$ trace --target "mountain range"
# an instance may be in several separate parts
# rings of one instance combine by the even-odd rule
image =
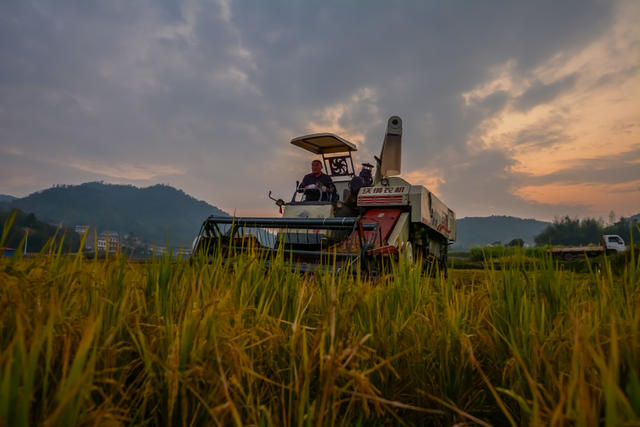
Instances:
[[[55,186],[19,199],[4,195],[0,197],[0,211],[16,208],[28,213],[34,213],[38,219],[49,223],[72,228],[77,225],[87,225],[96,227],[98,231],[116,231],[126,234],[132,234],[155,244],[164,245],[166,240],[173,246],[189,246],[197,233],[204,219],[210,215],[229,215],[213,205],[196,199],[182,191],[167,185],[157,185],[141,188],[130,185],[118,185],[99,182],[91,182],[79,185],[67,185]],[[451,250],[464,250],[474,246],[482,246],[497,242],[505,244],[514,239],[521,239],[526,243],[533,244],[533,238],[551,224],[541,221],[505,216],[467,217],[457,220],[458,238]]]
[[[22,197],[0,203],[0,210],[8,210],[16,208],[24,212],[34,213],[38,219],[49,223],[73,228],[78,225],[86,225],[97,228],[98,232],[105,231],[115,231],[125,234],[132,234],[142,239],[163,246],[166,241],[173,246],[190,246],[202,223],[210,215],[228,215],[216,207],[192,197],[182,191],[167,185],[156,185],[144,188],[140,188],[130,185],[117,185],[98,182],[91,182],[78,185],[67,185],[57,186]]]
[[[11,201],[16,199],[17,198],[13,196],[0,194],[0,203],[2,203],[11,202]]]

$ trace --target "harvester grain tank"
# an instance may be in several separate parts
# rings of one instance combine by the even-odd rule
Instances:
[[[260,251],[273,252],[283,249],[301,270],[312,270],[319,267],[329,258],[335,259],[337,269],[359,266],[375,273],[385,260],[401,256],[425,263],[436,263],[441,270],[446,270],[448,245],[456,239],[456,227],[455,214],[433,192],[421,185],[413,185],[400,177],[401,168],[402,121],[397,115],[388,120],[380,157],[375,159],[377,165],[374,179],[370,163],[363,163],[362,170],[356,176],[352,153],[358,150],[355,145],[339,136],[329,133],[311,134],[292,139],[291,144],[321,157],[326,170],[333,180],[333,186],[329,188],[320,184],[301,189],[298,182],[289,202],[271,197],[280,209],[282,216],[270,218],[232,217],[211,216],[205,220],[194,243],[193,253],[204,253],[250,246]]]

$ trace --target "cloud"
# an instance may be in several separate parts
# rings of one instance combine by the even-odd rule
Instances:
[[[543,200],[526,199],[517,191],[528,178],[525,174],[513,172],[512,168],[514,163],[502,150],[482,150],[466,158],[464,162],[452,164],[440,183],[437,194],[442,199],[457,213],[458,217],[471,216],[483,216],[495,214],[502,215],[512,215],[527,218],[534,217],[547,220],[563,213],[574,215],[579,215],[587,210],[588,206],[584,203],[578,202],[565,202],[549,203]],[[466,206],[465,210],[459,207]]]
[[[640,207],[640,180],[633,181],[610,185],[596,182],[569,184],[529,185],[519,188],[516,193],[525,200],[554,205],[562,203],[586,205],[586,209],[598,214],[594,216],[604,217],[608,211],[625,212],[637,212]],[[584,197],[585,193],[588,197]]]
[[[521,150],[526,149],[528,150],[552,147],[559,144],[565,144],[571,141],[575,138],[568,133],[565,124],[567,119],[566,114],[559,113],[549,116],[541,120],[519,130],[515,133],[511,144]]]
[[[578,158],[568,162],[563,169],[547,174],[539,176],[528,176],[524,173],[519,183],[514,189],[513,194],[528,202],[547,204],[554,207],[560,205],[579,205],[583,206],[576,216],[588,211],[591,216],[604,217],[610,211],[633,213],[640,211],[640,180],[638,180],[638,172],[640,165],[640,144],[633,150],[597,158]]]
[[[468,144],[475,149],[500,149],[514,160],[510,170],[515,174],[523,174],[531,179],[565,171],[576,179],[594,180],[620,176],[631,168],[623,168],[610,175],[591,168],[580,174],[570,169],[577,159],[596,159],[614,156],[633,151],[640,139],[640,104],[636,101],[640,95],[638,64],[640,41],[635,30],[635,18],[640,10],[631,3],[622,2],[614,12],[615,25],[599,37],[571,50],[559,51],[528,70],[523,70],[518,60],[512,60],[491,69],[488,80],[463,93],[467,111],[476,113],[481,110],[482,103],[496,95],[501,99],[508,98],[506,105],[483,118],[471,132]]]
[[[424,186],[432,192],[436,194],[440,194],[440,190],[441,186],[444,182],[442,175],[442,171],[426,170],[415,170],[410,172],[401,174],[403,175],[401,176],[413,185],[420,185]]]
[[[0,146],[0,152],[1,152],[5,155],[20,156],[24,154],[22,150],[20,148],[13,146]]]
[[[539,81],[536,81],[528,87],[524,93],[515,99],[514,104],[514,109],[521,111],[526,111],[538,105],[548,103],[566,91],[571,89],[575,86],[578,74],[574,73],[551,83],[545,84]]]
[[[530,177],[526,180],[532,184],[539,185],[559,184],[564,185],[575,185],[583,183],[594,184],[613,187],[613,185],[622,185],[633,182],[638,178],[640,165],[640,142],[636,145],[635,149],[597,158],[577,158],[565,163],[565,167],[562,169],[549,174]],[[640,208],[640,202],[638,202],[638,208]]]
[[[482,110],[483,114],[489,116],[497,113],[501,111],[507,104],[509,100],[510,96],[508,91],[504,90],[496,90],[496,91],[486,96],[480,101],[476,104],[476,108]]]
[[[65,164],[80,171],[89,172],[111,178],[131,180],[132,181],[147,181],[161,177],[165,177],[173,175],[183,175],[185,171],[170,165],[141,164],[137,165],[122,163],[111,164],[98,161],[77,160],[67,160]]]
[[[570,172],[570,160],[630,152],[638,141],[638,63],[637,2],[581,2],[578,14],[573,4],[550,1],[493,5],[459,2],[436,3],[340,2],[153,2],[61,3],[47,0],[38,2],[11,1],[0,4],[0,148],[17,155],[0,157],[0,171],[17,175],[30,168],[38,179],[1,180],[0,193],[35,191],[55,183],[78,183],[85,179],[151,180],[162,179],[229,211],[250,212],[272,209],[265,193],[270,189],[285,194],[307,170],[308,154],[288,145],[292,137],[316,131],[335,131],[359,144],[355,162],[368,161],[379,152],[387,117],[398,113],[404,120],[403,166],[411,178],[438,188],[439,196],[460,214],[535,212],[542,215],[592,211],[585,204],[537,204],[517,196],[517,189],[530,185],[546,185],[543,180],[564,170],[580,179],[580,171]],[[72,162],[53,164],[50,159],[83,159]]]

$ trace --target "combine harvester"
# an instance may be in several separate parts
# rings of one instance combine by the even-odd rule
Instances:
[[[368,273],[377,274],[385,262],[400,256],[429,265],[435,262],[440,270],[446,272],[448,244],[456,239],[455,213],[424,186],[411,184],[400,177],[401,163],[402,120],[394,115],[389,119],[374,179],[371,164],[364,163],[359,175],[355,174],[351,152],[357,151],[355,145],[336,135],[328,133],[313,134],[294,138],[290,143],[319,156],[334,184],[328,188],[319,183],[301,189],[299,181],[290,202],[270,197],[280,209],[282,217],[238,217],[210,216],[205,220],[193,244],[193,254],[208,255],[221,250],[224,255],[248,249],[269,253],[283,251],[286,259],[293,261],[293,268],[310,271],[330,265],[338,270],[359,268]],[[271,257],[265,257],[267,266]]]

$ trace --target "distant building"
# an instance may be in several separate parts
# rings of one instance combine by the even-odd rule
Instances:
[[[114,253],[118,251],[122,248],[122,240],[119,233],[114,231],[109,231],[101,233],[98,237],[96,245],[98,252],[105,252]]]
[[[86,225],[75,225],[74,230],[83,236],[86,232],[85,249],[90,251],[95,250],[99,253],[107,253],[115,253],[123,248],[123,240],[120,234],[115,231],[105,231],[96,236],[95,231]]]
[[[82,236],[89,228],[89,226],[87,225],[77,225],[74,227],[74,231]]]

